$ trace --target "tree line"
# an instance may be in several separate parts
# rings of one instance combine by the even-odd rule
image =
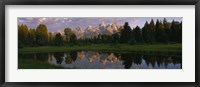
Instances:
[[[165,17],[164,20],[158,20],[157,18],[156,24],[152,18],[149,24],[147,21],[141,29],[139,26],[134,27],[133,29],[130,27],[128,22],[127,22],[123,25],[122,29],[117,29],[120,30],[120,31],[111,35],[99,34],[98,36],[90,38],[85,38],[77,39],[76,35],[75,34],[72,30],[71,28],[65,28],[64,31],[64,35],[58,32],[59,33],[54,34],[51,32],[49,32],[47,26],[44,24],[39,24],[36,29],[30,29],[24,24],[18,25],[18,44],[19,48],[26,46],[32,46],[30,47],[37,46],[54,46],[73,45],[80,45],[99,44],[148,44],[157,44],[162,43],[160,44],[177,43],[182,43],[182,22],[175,21],[169,22],[168,22]]]

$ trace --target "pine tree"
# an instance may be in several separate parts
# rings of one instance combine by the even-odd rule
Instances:
[[[133,34],[132,36],[132,31],[130,26],[129,26],[128,22],[125,22],[124,27],[123,25],[124,29],[121,30],[121,34],[120,41],[122,43],[135,43],[135,39]]]
[[[156,41],[160,43],[167,43],[168,41],[167,40],[167,36],[164,30],[164,26],[162,22],[163,21],[158,21],[157,19],[156,26],[156,36],[155,34],[156,38]]]
[[[136,42],[140,44],[143,43],[142,31],[141,30],[139,26],[136,26],[135,29],[133,29],[135,37]]]
[[[148,29],[150,30],[150,34],[151,40],[150,38],[151,42],[151,43],[155,42],[155,24],[153,19],[151,19],[149,26],[149,28]]]
[[[147,21],[146,21],[143,28],[142,29],[142,33],[143,39],[145,43],[151,43],[152,39],[151,41],[151,36],[149,28],[149,25]]]
[[[164,30],[167,36],[167,41],[169,41],[170,35],[170,29],[171,25],[168,21],[167,23],[167,19],[165,17],[163,21],[164,29]]]

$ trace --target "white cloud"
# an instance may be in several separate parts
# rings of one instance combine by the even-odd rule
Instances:
[[[71,22],[73,20],[68,20],[68,22]]]
[[[47,18],[39,18],[40,23],[41,22],[44,22]]]
[[[17,20],[21,23],[23,23],[25,21],[23,20]]]

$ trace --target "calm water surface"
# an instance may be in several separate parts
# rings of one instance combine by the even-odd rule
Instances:
[[[180,56],[171,56],[149,55],[145,55],[130,53],[121,53],[103,52],[83,51],[75,51],[71,52],[66,52],[46,53],[41,53],[23,54],[19,54],[19,58],[23,59],[24,60],[35,60],[39,62],[47,63],[53,65],[68,69],[70,68],[75,69],[182,69],[182,57]]]

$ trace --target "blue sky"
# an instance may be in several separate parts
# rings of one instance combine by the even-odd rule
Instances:
[[[171,22],[172,20],[179,21],[179,22],[182,21],[182,17],[23,17],[19,17],[17,21],[19,25],[20,24],[25,24],[30,28],[36,29],[39,23],[40,24],[45,24],[47,27],[49,31],[54,32],[60,30],[58,31],[63,31],[64,29],[68,27],[73,28],[80,27],[84,29],[88,26],[90,25],[94,27],[98,26],[101,22],[105,22],[106,25],[113,23],[118,23],[116,24],[124,25],[125,22],[129,22],[129,24],[131,27],[132,28],[138,25],[139,27],[143,27],[143,26],[146,21],[150,22],[151,19],[153,19],[156,24],[156,22],[157,18],[159,20],[164,20],[162,19],[166,18],[168,22]]]

